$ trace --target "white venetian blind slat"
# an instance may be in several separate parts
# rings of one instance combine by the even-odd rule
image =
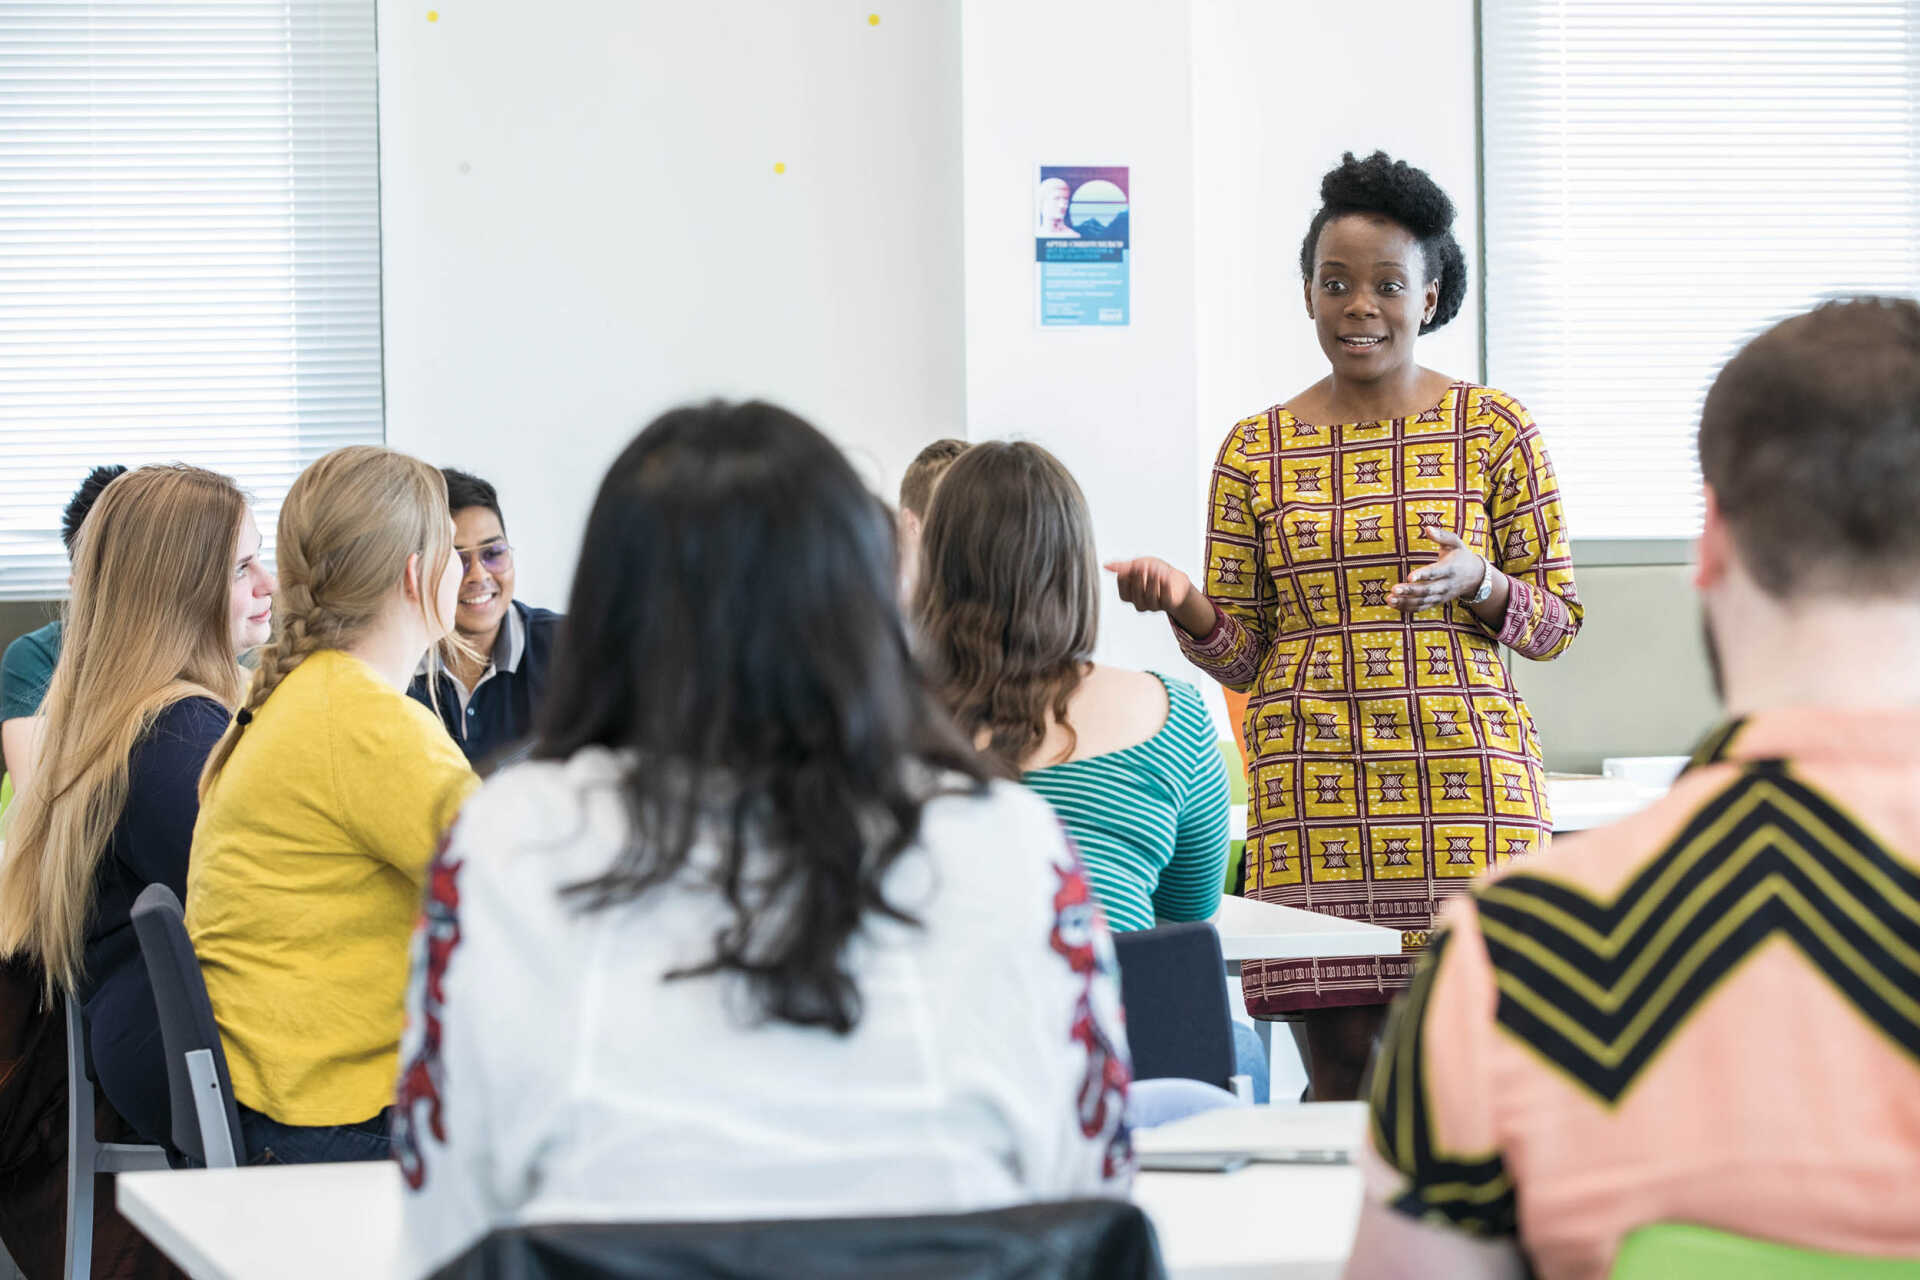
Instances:
[[[1742,342],[1772,321],[1831,296],[1865,292],[1913,294],[1920,284],[1920,6],[1915,0],[1482,0],[1487,377],[1528,404],[1546,431],[1575,537],[1693,537],[1701,517],[1694,438],[1701,401],[1715,371]]]
[[[334,447],[382,440],[375,11],[369,0],[228,0],[216,4],[162,0],[71,0],[0,5],[0,599],[63,595],[68,565],[57,535],[62,508],[86,470],[100,462],[188,461],[228,473],[252,493],[269,554],[279,505],[298,470]]]

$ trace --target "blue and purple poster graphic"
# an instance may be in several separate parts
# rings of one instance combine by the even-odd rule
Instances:
[[[1041,166],[1037,169],[1035,246],[1037,320],[1041,327],[1084,326],[1124,326],[1130,323],[1130,257],[1129,168],[1125,166]]]

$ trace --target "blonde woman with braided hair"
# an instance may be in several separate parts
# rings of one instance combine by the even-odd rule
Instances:
[[[234,723],[206,763],[188,883],[187,920],[227,1052],[249,1160],[293,1163],[385,1158],[389,1151],[386,1111],[395,1079],[409,941],[430,859],[477,779],[433,712],[404,693],[421,663],[451,628],[461,575],[443,477],[437,469],[399,452],[356,446],[324,456],[296,479],[279,516],[277,554],[282,583],[274,631]]]
[[[7,857],[0,867],[0,950],[35,962],[49,995],[62,993],[82,1006],[98,1081],[115,1111],[148,1143],[168,1141],[170,1116],[165,1064],[150,989],[131,924],[131,905],[150,882],[185,893],[198,776],[241,696],[243,674],[235,656],[267,639],[275,583],[258,559],[260,537],[241,491],[225,476],[187,466],[152,466],[122,474],[105,487],[74,546],[73,589],[64,620],[64,641],[43,706],[45,722],[35,777],[9,816]]]

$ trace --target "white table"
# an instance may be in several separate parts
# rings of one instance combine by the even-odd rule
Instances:
[[[1210,921],[1219,933],[1227,977],[1239,977],[1243,961],[1315,959],[1399,955],[1403,946],[1399,930],[1313,911],[1227,895]],[[1273,1068],[1273,1020],[1256,1018],[1253,1023],[1271,1072]]]
[[[1170,1280],[1338,1280],[1352,1247],[1363,1195],[1362,1174],[1352,1165],[1261,1165],[1251,1165],[1229,1174],[1191,1173],[1143,1173],[1137,1177],[1133,1198],[1152,1218]]]
[[[1134,1199],[1152,1218],[1168,1268],[1176,1280],[1253,1280],[1256,1276],[1292,1280],[1337,1280],[1353,1245],[1363,1193],[1362,1176],[1354,1165],[1254,1164],[1228,1174],[1144,1172],[1136,1179]],[[1215,1111],[1135,1134],[1140,1151],[1243,1151],[1305,1147],[1337,1149],[1353,1155],[1366,1140],[1367,1108],[1364,1103],[1290,1104]]]
[[[121,1213],[195,1280],[394,1280],[397,1276],[403,1186],[398,1166],[390,1162],[117,1174],[116,1202]]]
[[[1396,930],[1301,909],[1227,895],[1211,921],[1220,935],[1228,977],[1238,976],[1243,961],[1317,959],[1395,955],[1401,952],[1401,936]],[[1666,788],[1641,786],[1613,779],[1583,778],[1549,778],[1548,785],[1556,832],[1572,832],[1603,825],[1629,815],[1658,799]],[[1253,1022],[1272,1070],[1273,1058],[1273,1021],[1258,1018]],[[1233,806],[1231,827],[1235,839],[1245,837],[1247,821],[1246,805]]]
[[[1397,954],[1400,949],[1399,932],[1364,922],[1342,919],[1316,912],[1227,895],[1211,920],[1219,934],[1229,975],[1238,974],[1241,961],[1337,958]],[[1548,784],[1556,832],[1573,832],[1609,824],[1645,808],[1665,793],[1666,787],[1649,787],[1601,777],[1551,778]],[[1246,805],[1233,806],[1234,838],[1243,838],[1246,826]]]
[[[1337,958],[1397,954],[1400,949],[1399,932],[1364,922],[1341,919],[1316,912],[1227,895],[1211,921],[1219,933],[1229,973],[1238,973],[1240,961]],[[1666,788],[1641,786],[1609,778],[1551,778],[1548,784],[1556,831],[1571,832],[1607,824],[1637,812],[1663,795]],[[1232,823],[1238,839],[1245,833],[1246,806],[1234,806]]]
[[[1218,932],[1229,973],[1238,973],[1241,961],[1360,957],[1399,954],[1402,939],[1398,930],[1309,910],[1229,895],[1221,898],[1220,906],[1210,921]]]
[[[1134,1143],[1144,1165],[1156,1155],[1241,1155],[1278,1160],[1283,1152],[1333,1153],[1345,1160],[1355,1159],[1368,1141],[1370,1107],[1365,1101],[1324,1103],[1291,1102],[1253,1107],[1228,1107],[1201,1112],[1170,1123],[1134,1130]]]
[[[389,1162],[123,1174],[117,1176],[119,1210],[195,1280],[396,1280],[403,1189],[397,1167]],[[1305,1280],[1337,1276],[1351,1244],[1360,1202],[1360,1175],[1350,1166],[1272,1166],[1252,1166],[1228,1175],[1172,1173],[1142,1174],[1134,1197],[1153,1219],[1172,1280],[1221,1280],[1258,1276]]]
[[[1611,778],[1593,777],[1549,778],[1548,787],[1555,832],[1574,832],[1606,825],[1631,815],[1648,806],[1665,794],[1667,787],[1640,785]]]

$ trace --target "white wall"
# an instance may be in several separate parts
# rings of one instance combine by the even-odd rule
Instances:
[[[880,6],[836,0],[745,0],[683,5],[596,0],[543,8],[490,0],[445,5],[431,24],[424,4],[379,0],[387,440],[438,464],[465,465],[499,484],[520,559],[520,594],[563,607],[582,522],[605,464],[653,414],[676,403],[717,394],[770,397],[804,414],[856,454],[875,486],[886,487],[925,440],[964,433],[958,0]]]
[[[1076,472],[1091,501],[1103,556],[1159,555],[1199,574],[1206,477],[1220,440],[1234,420],[1291,396],[1327,372],[1302,305],[1296,250],[1317,202],[1317,180],[1346,151],[1382,147],[1430,170],[1457,201],[1459,234],[1472,262],[1477,221],[1473,2],[1460,0],[1396,7],[1391,22],[1369,8],[1250,0],[1130,1],[1102,6],[1096,23],[1082,6],[967,0],[963,15],[967,390],[969,437],[1025,436],[1049,446]],[[1039,163],[1132,165],[1133,321],[1127,329],[1039,330],[1033,321],[1030,221],[1034,169]],[[1108,598],[1101,655],[1110,661],[1187,672],[1160,619],[1139,619]],[[1459,320],[1422,343],[1422,360],[1463,377],[1479,376],[1477,297],[1470,296]]]
[[[849,447],[884,492],[919,446],[936,435],[1028,436],[1058,451],[1088,490],[1103,555],[1158,554],[1198,572],[1207,467],[1229,424],[1311,385],[1326,369],[1301,304],[1296,252],[1323,173],[1343,151],[1383,147],[1429,169],[1455,197],[1468,256],[1475,255],[1473,0],[1432,0],[1380,10],[1265,0],[1121,0],[1105,5],[929,0],[883,6],[824,0],[730,0],[696,7],[600,0],[537,16],[498,0],[449,7],[430,25],[422,9],[381,0],[379,13],[388,438],[395,446],[492,477],[504,491],[527,599],[562,606],[584,513],[606,461],[660,408],[707,394],[763,395],[792,404]],[[1622,684],[1640,650],[1610,615],[1632,616],[1642,577],[1593,575],[1594,622],[1567,660],[1521,674],[1556,765],[1589,766],[1601,753],[1678,751],[1711,710],[1683,583],[1671,572],[1658,579],[1675,625],[1660,647],[1675,659]],[[1044,162],[1132,165],[1134,325],[1122,330],[1038,330],[1033,321],[1030,221],[1034,165]],[[1187,673],[1161,621],[1136,617],[1109,596],[1102,657]],[[1478,377],[1477,293],[1459,318],[1421,346],[1426,364]]]
[[[1193,130],[1200,214],[1196,256],[1196,332],[1200,473],[1203,478],[1227,429],[1237,419],[1284,400],[1323,377],[1327,369],[1304,310],[1297,259],[1301,236],[1317,202],[1318,179],[1347,149],[1363,154],[1378,147],[1429,170],[1457,205],[1456,234],[1478,272],[1474,0],[1436,0],[1380,7],[1245,0],[1193,0]],[[1686,570],[1672,567],[1600,568],[1577,569],[1589,620],[1569,653],[1550,664],[1513,659],[1515,678],[1534,712],[1551,768],[1596,770],[1605,755],[1684,753],[1718,714],[1699,639],[1698,615]],[[1458,318],[1421,343],[1420,361],[1455,376],[1479,378],[1480,297],[1476,278]],[[1201,543],[1196,526],[1181,563],[1195,568]]]
[[[1191,125],[1197,233],[1193,266],[1196,425],[1191,442],[1196,493],[1189,527],[1166,556],[1192,575],[1202,570],[1206,486],[1214,458],[1232,423],[1286,400],[1328,374],[1306,311],[1297,258],[1301,240],[1318,203],[1319,178],[1348,150],[1364,155],[1378,148],[1428,170],[1455,200],[1456,229],[1472,271],[1478,267],[1474,0],[1432,0],[1388,7],[1260,0],[1191,0]],[[1418,357],[1427,365],[1461,377],[1479,378],[1478,290],[1473,288],[1453,323],[1422,341]]]
[[[1287,399],[1327,375],[1327,366],[1306,315],[1298,259],[1300,242],[1318,202],[1319,179],[1347,150],[1363,155],[1379,148],[1428,171],[1452,197],[1458,211],[1455,232],[1468,256],[1470,276],[1478,270],[1474,0],[1433,0],[1386,6],[1234,0],[1193,0],[1193,129],[1201,215],[1196,266],[1199,411],[1207,467],[1233,422]],[[1420,362],[1458,377],[1480,377],[1477,281],[1455,321],[1420,342]]]
[[[1199,519],[1194,451],[1195,384],[1190,27],[1187,5],[1156,0],[1117,0],[1097,7],[1008,0],[967,0],[963,14],[963,120],[965,172],[967,419],[970,439],[1020,437],[1046,445],[1075,473],[1088,497],[1103,559],[1151,554],[1175,559],[1193,542]],[[1128,327],[1040,330],[1035,323],[1032,225],[1036,167],[1042,163],[1131,166],[1132,322]],[[1134,615],[1108,592],[1100,654],[1106,660],[1181,674],[1188,670],[1162,618]]]
[[[1197,572],[1206,466],[1228,424],[1318,379],[1324,367],[1299,305],[1294,255],[1322,171],[1346,148],[1386,147],[1432,168],[1473,224],[1472,0],[1433,0],[1384,23],[1363,10],[1251,0],[1124,0],[1100,6],[947,0],[875,7],[829,0],[734,0],[696,7],[594,0],[536,20],[502,0],[449,7],[431,24],[422,8],[381,0],[379,12],[388,441],[499,482],[520,552],[523,595],[562,604],[583,514],[605,463],[649,417],[671,404],[712,394],[769,396],[797,408],[850,448],[883,491],[922,443],[941,434],[1032,437],[1059,452],[1088,490],[1103,556],[1159,554]],[[1030,221],[1034,165],[1044,162],[1132,166],[1133,325],[1119,330],[1038,330],[1033,321]],[[1164,626],[1114,603],[1107,610],[1102,655],[1117,662],[1182,669]],[[1478,371],[1474,299],[1465,315],[1422,349],[1429,363],[1471,376]]]

